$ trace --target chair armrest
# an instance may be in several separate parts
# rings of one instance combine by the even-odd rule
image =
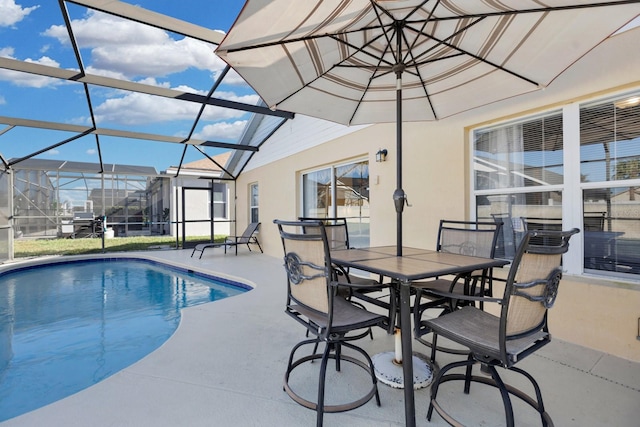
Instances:
[[[354,283],[337,281],[333,281],[331,282],[331,286],[348,288],[357,290],[358,289],[371,289],[372,286],[375,286],[375,281],[376,280],[372,279],[372,284],[358,284]]]
[[[435,290],[429,290],[428,288],[424,288],[423,291],[432,295],[445,298],[458,300],[469,301],[489,302],[496,303],[502,303],[503,299],[499,298],[495,298],[483,296],[466,295],[459,293],[444,292]]]

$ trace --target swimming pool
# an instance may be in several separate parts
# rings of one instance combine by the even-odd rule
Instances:
[[[138,259],[114,258],[77,261],[24,268],[0,274],[0,422],[38,408],[89,387],[139,360],[163,344],[177,328],[182,308],[230,297],[251,289],[242,284]]]

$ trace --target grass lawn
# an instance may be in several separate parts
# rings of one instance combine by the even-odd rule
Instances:
[[[102,238],[89,238],[67,239],[20,239],[14,240],[14,257],[18,258],[51,255],[75,255],[80,254],[103,253]],[[121,252],[159,249],[176,247],[176,238],[169,236],[135,236],[133,237],[118,237],[104,240],[104,252]],[[187,237],[186,241],[191,243],[210,241],[205,237],[199,236]],[[226,236],[215,236],[215,242],[222,242]]]

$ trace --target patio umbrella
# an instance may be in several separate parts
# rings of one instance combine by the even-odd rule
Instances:
[[[396,122],[397,187],[393,196],[397,214],[397,253],[402,254],[402,214],[406,199],[402,184],[402,121],[424,121],[437,120],[471,109],[546,87],[560,74],[590,50],[640,13],[639,0],[602,1],[568,0],[511,0],[507,2],[467,0],[249,0],[216,52],[248,82],[270,107],[299,113],[348,125],[389,122]]]

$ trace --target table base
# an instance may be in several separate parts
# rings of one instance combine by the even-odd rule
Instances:
[[[395,356],[395,352],[384,352],[372,356],[372,360],[374,367],[374,372],[377,379],[381,382],[394,388],[403,389],[404,387],[403,371],[402,364],[397,362]],[[417,390],[429,386],[433,379],[433,370],[429,361],[424,355],[414,352],[412,357],[413,367],[413,388]]]

